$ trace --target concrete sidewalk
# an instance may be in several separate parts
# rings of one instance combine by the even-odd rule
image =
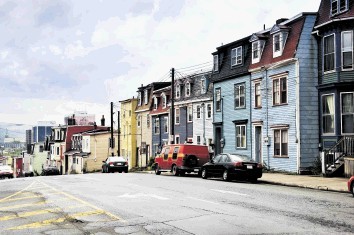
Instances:
[[[263,176],[258,181],[262,183],[266,183],[271,184],[288,186],[295,187],[308,188],[312,189],[328,191],[341,192],[349,193],[347,186],[348,178],[328,178],[320,176],[310,175],[293,175],[281,173],[263,173]],[[154,174],[154,171],[134,171],[137,173],[145,173]]]
[[[263,173],[263,177],[258,180],[261,182],[273,184],[289,186],[307,188],[315,189],[320,190],[340,192],[344,192],[349,193],[347,186],[348,178],[328,178],[319,176],[307,175],[291,175],[279,173]]]

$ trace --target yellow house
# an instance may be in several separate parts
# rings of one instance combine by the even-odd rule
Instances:
[[[136,127],[137,123],[135,111],[137,104],[137,99],[133,97],[132,99],[122,100],[124,101],[119,101],[121,105],[120,110],[120,149],[120,156],[127,157],[129,164],[129,168],[138,166],[137,163],[138,154],[137,151],[137,138]]]
[[[112,149],[109,148],[109,140],[112,134],[108,131],[103,131],[99,132],[95,132],[89,133],[91,132],[82,133],[82,152],[85,156],[83,159],[83,168],[86,172],[90,172],[101,171],[102,167],[102,161],[106,161],[107,157],[111,155]],[[117,143],[115,145],[114,153],[117,153]],[[116,133],[113,134],[116,135]]]

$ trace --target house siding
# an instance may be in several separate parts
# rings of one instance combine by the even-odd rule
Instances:
[[[180,142],[180,143],[184,143],[187,139],[188,137],[192,138],[193,136],[193,128],[189,128],[194,124],[188,123],[187,122],[187,106],[181,106],[179,107],[180,111],[180,122],[179,124],[175,124],[175,121],[174,119],[173,122],[175,125],[174,133],[175,137],[176,135],[179,136]]]
[[[197,145],[197,136],[201,136],[201,144],[207,144],[208,146],[209,142],[208,140],[213,139],[213,126],[212,124],[213,120],[211,116],[211,118],[207,118],[207,106],[208,104],[212,105],[212,101],[207,101],[205,102],[197,102],[193,103],[193,143]],[[197,107],[199,104],[202,108],[201,109],[201,118],[197,119],[196,115],[197,111]],[[203,134],[205,135],[205,139],[203,139]],[[204,109],[202,105],[202,104],[204,104]]]
[[[168,143],[169,133],[169,125],[168,128],[168,132],[166,133],[164,132],[165,118],[165,117],[169,118],[169,115],[167,114],[161,114],[152,117],[152,146],[158,146],[160,152],[163,146],[163,145]],[[155,128],[155,124],[154,120],[156,119],[159,119],[159,133],[157,134],[154,133]],[[157,153],[153,148],[153,155],[154,157]]]

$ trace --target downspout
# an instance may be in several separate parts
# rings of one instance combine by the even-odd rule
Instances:
[[[295,117],[295,128],[296,133],[295,134],[296,138],[297,150],[297,173],[300,174],[301,159],[301,155],[300,150],[301,150],[300,146],[301,144],[300,131],[300,95],[299,72],[300,74],[299,67],[299,62],[298,58],[295,58],[296,61],[295,64],[296,69],[295,67],[296,75],[295,73],[296,83],[296,98]]]
[[[203,145],[206,145],[205,130],[205,104],[203,101],[202,105],[203,109]]]
[[[250,102],[249,107],[250,107],[249,109],[250,115],[249,126],[250,130],[251,152],[251,159],[253,159],[253,138],[252,121],[252,90],[251,75],[249,75],[249,84],[250,90],[249,95],[250,99],[249,97],[249,104]]]
[[[268,141],[267,142],[267,159],[268,171],[270,168],[270,155],[269,151],[270,145],[269,134],[269,130],[268,113],[268,105],[269,107],[268,100],[268,79],[267,70],[265,67],[265,72],[266,84],[266,136]]]

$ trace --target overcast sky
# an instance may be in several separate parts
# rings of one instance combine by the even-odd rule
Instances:
[[[316,12],[321,0],[255,0],[251,1],[231,0],[136,0],[74,0],[70,1],[58,0],[0,0],[0,122],[19,123],[34,125],[39,121],[53,120],[63,124],[64,115],[71,114],[75,111],[86,111],[91,114],[96,114],[97,123],[102,115],[109,116],[111,101],[116,102],[136,96],[137,87],[156,81],[166,80],[170,69],[174,67],[181,72],[191,72],[183,68],[203,64],[199,67],[191,67],[206,70],[211,66],[212,57],[211,53],[219,46],[247,36],[262,29],[264,24],[267,28],[272,27],[278,18],[290,18],[301,12]]]

